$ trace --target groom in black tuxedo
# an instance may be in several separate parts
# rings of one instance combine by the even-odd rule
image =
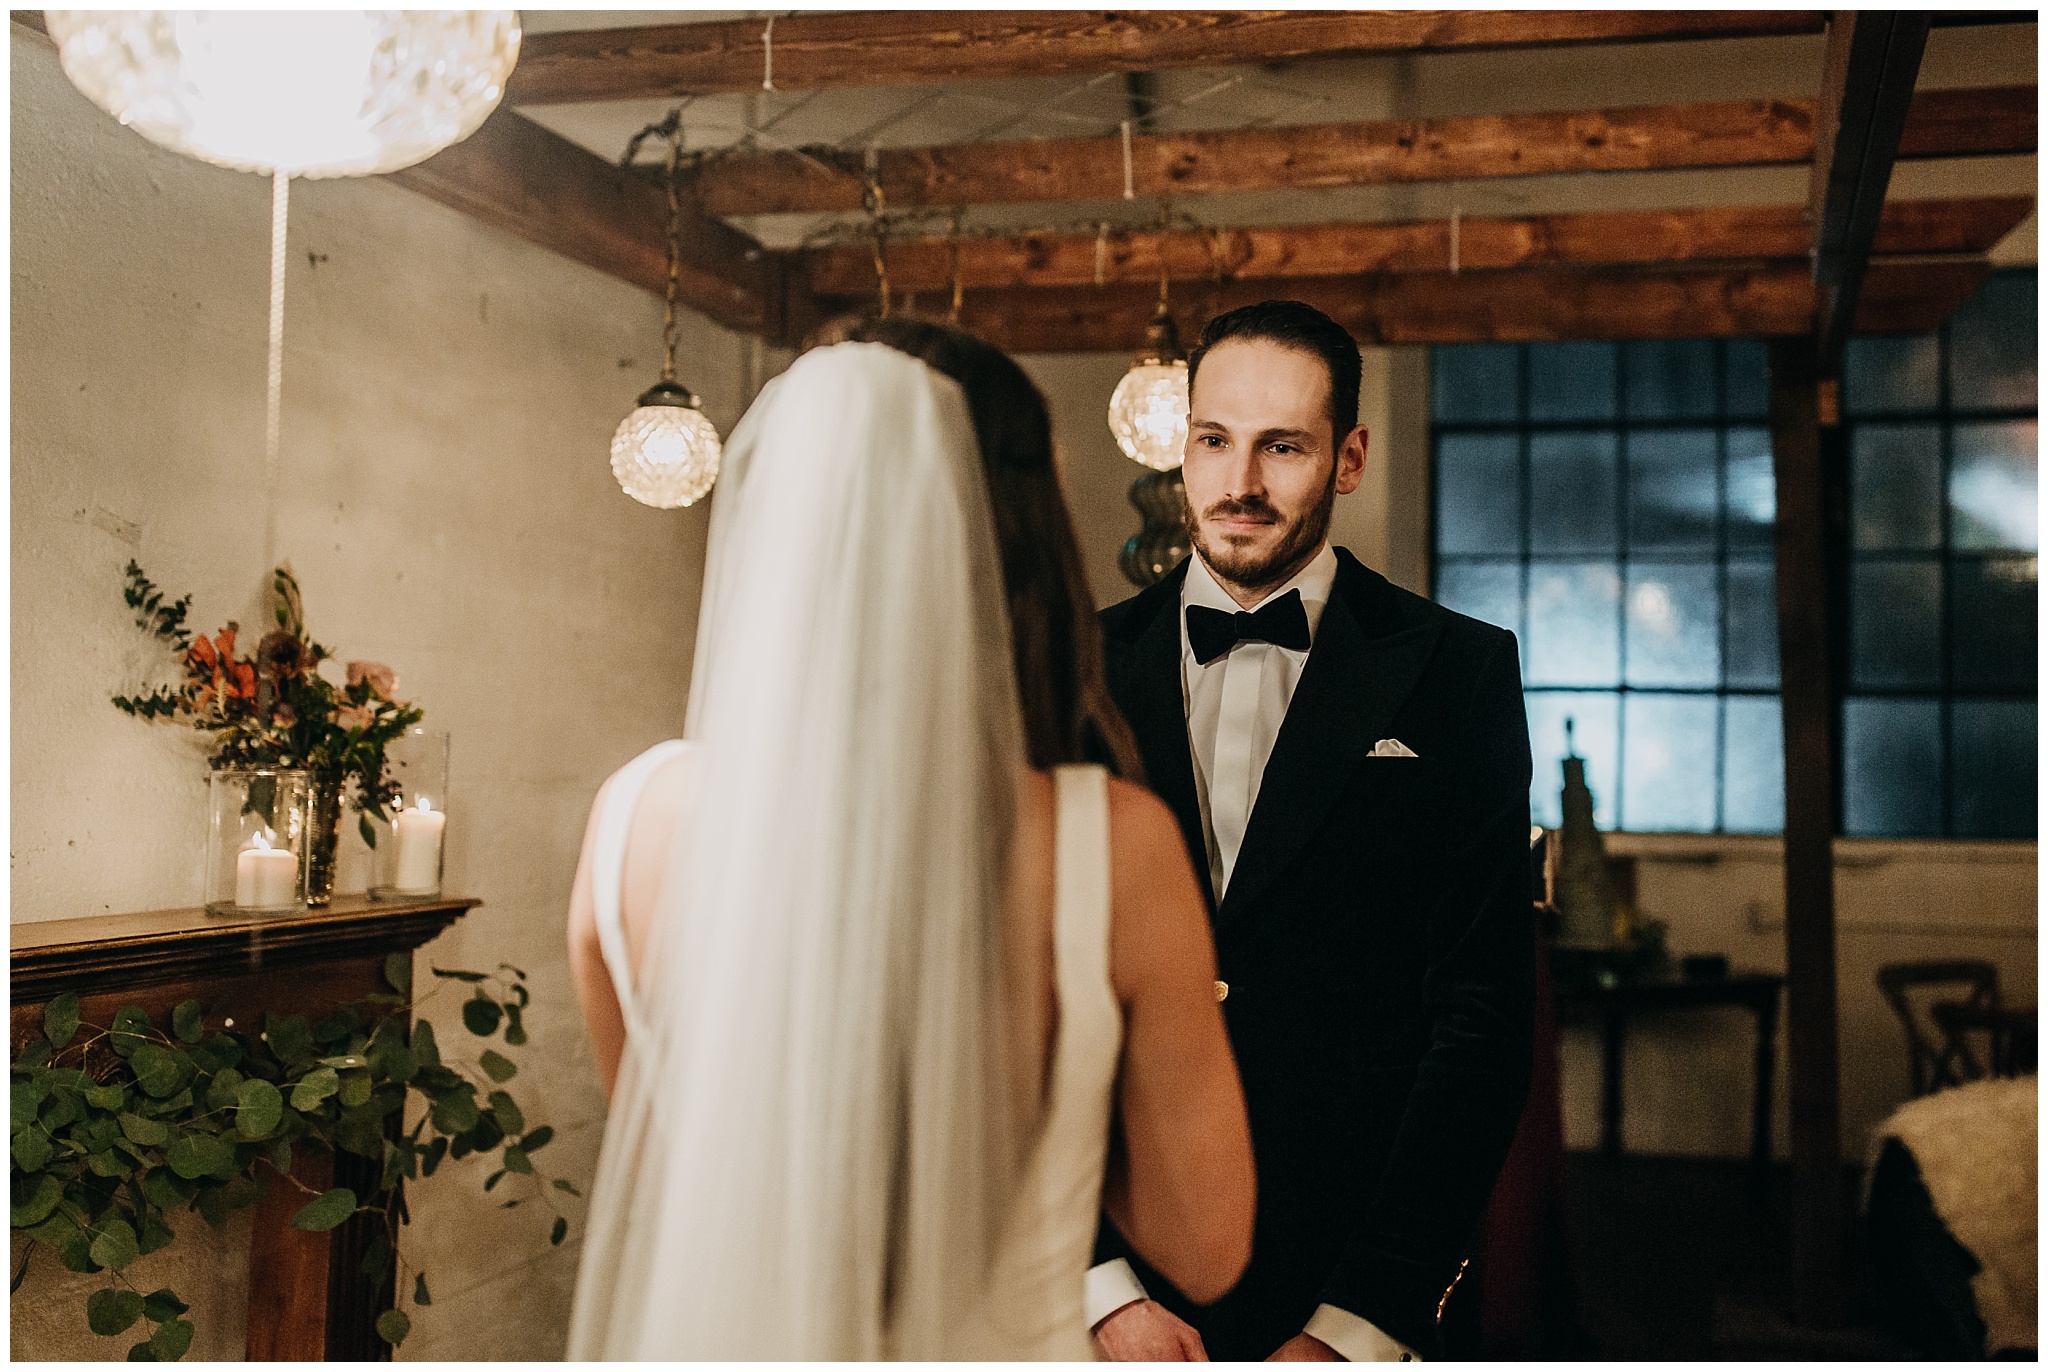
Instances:
[[[1253,1258],[1236,1290],[1207,1308],[1190,1304],[1105,1222],[1088,1284],[1089,1314],[1103,1352],[1118,1359],[1398,1359],[1440,1356],[1439,1320],[1466,1262],[1522,1106],[1530,1074],[1533,954],[1527,851],[1530,754],[1514,637],[1395,587],[1326,540],[1335,497],[1360,484],[1367,433],[1355,423],[1362,365],[1355,343],[1337,323],[1299,302],[1265,302],[1211,320],[1192,358],[1185,514],[1196,553],[1158,584],[1103,613],[1109,688],[1135,731],[1151,785],[1176,811],[1211,908],[1224,1009],[1249,1108],[1259,1187]]]

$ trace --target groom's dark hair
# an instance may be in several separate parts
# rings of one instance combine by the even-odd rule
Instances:
[[[1363,363],[1356,342],[1342,326],[1314,307],[1295,300],[1271,300],[1235,309],[1210,319],[1188,360],[1190,392],[1203,358],[1218,344],[1231,340],[1263,340],[1315,356],[1325,365],[1330,383],[1329,405],[1334,450],[1357,423]]]
[[[1012,632],[1014,665],[1031,765],[1040,768],[1079,762],[1106,762],[1122,778],[1143,782],[1143,770],[1133,734],[1106,689],[1100,626],[1055,465],[1050,416],[1043,397],[1024,370],[1002,350],[957,328],[912,318],[836,321],[820,331],[818,343],[857,341],[885,344],[921,361],[961,385],[968,405],[990,494]]]

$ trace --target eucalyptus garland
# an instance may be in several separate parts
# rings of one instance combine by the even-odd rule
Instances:
[[[187,1305],[169,1288],[143,1293],[124,1274],[137,1258],[173,1243],[172,1215],[191,1210],[217,1229],[275,1185],[297,1187],[305,1198],[289,1223],[306,1231],[331,1231],[360,1213],[378,1216],[360,1274],[373,1289],[405,1273],[396,1238],[407,1216],[405,1186],[471,1154],[496,1154],[485,1192],[513,1177],[524,1194],[503,1198],[506,1209],[535,1201],[553,1214],[548,1241],[559,1246],[569,1229],[554,1193],[580,1194],[569,1181],[538,1174],[533,1158],[554,1136],[550,1126],[530,1123],[505,1087],[517,1065],[493,1046],[483,1046],[471,1066],[445,1058],[430,1021],[405,1015],[412,987],[412,955],[393,952],[382,965],[388,987],[315,1022],[298,1015],[269,1014],[253,1036],[210,1021],[196,1000],[177,1005],[166,1033],[140,1007],[123,1007],[106,1026],[82,1023],[76,994],[58,995],[45,1008],[42,1032],[11,1061],[11,1225],[30,1239],[11,1284],[18,1292],[38,1249],[47,1249],[75,1273],[106,1272],[110,1281],[86,1299],[85,1320],[93,1333],[114,1337],[146,1321],[150,1333],[128,1350],[129,1361],[178,1360],[193,1342]],[[460,1016],[471,1037],[525,1045],[526,973],[505,963],[496,973],[431,969],[443,990],[467,989]],[[340,1186],[317,1192],[292,1175],[294,1155],[302,1152],[355,1155],[381,1168],[374,1197]],[[394,1346],[406,1337],[412,1321],[402,1306],[379,1315],[376,1332]],[[414,1271],[409,1304],[431,1304],[426,1273]],[[422,1102],[416,1124],[402,1128],[409,1097]]]

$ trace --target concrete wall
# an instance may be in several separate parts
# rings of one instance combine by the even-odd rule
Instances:
[[[592,1176],[603,1113],[562,951],[565,901],[589,799],[610,769],[682,726],[706,513],[646,510],[619,493],[606,465],[609,433],[659,368],[660,302],[645,294],[385,183],[342,180],[293,186],[278,547],[300,576],[312,632],[342,654],[387,661],[453,748],[447,887],[485,905],[421,955],[420,966],[524,966],[536,997],[516,1091],[529,1118],[559,1131],[544,1161],[581,1185]],[[159,660],[121,603],[122,567],[133,556],[166,588],[195,593],[195,627],[257,623],[265,583],[263,450],[268,182],[179,158],[120,128],[71,89],[45,40],[12,28],[12,920],[24,921],[197,904],[205,783],[197,740],[121,716],[107,702]],[[435,1304],[419,1312],[404,1357],[550,1357],[560,1352],[578,1242],[549,1248],[546,1217],[481,1195],[482,1168],[467,1161],[415,1189],[406,1260],[430,1272]],[[179,1244],[148,1260],[137,1280],[174,1285],[199,1307],[195,1357],[239,1357],[244,1237],[181,1216]],[[87,1333],[81,1298],[101,1281],[72,1277],[43,1254],[12,1303],[16,1357],[121,1358],[131,1340]],[[761,370],[758,354],[734,336],[687,317],[683,371],[727,432]],[[362,889],[364,853],[346,837],[341,889]]]

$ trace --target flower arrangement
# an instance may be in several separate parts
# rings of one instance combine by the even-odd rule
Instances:
[[[299,584],[287,566],[273,569],[274,627],[257,641],[253,655],[237,656],[239,625],[231,620],[210,638],[186,628],[191,595],[170,602],[132,559],[126,569],[125,603],[136,612],[136,624],[179,654],[183,683],[111,698],[115,707],[144,720],[169,719],[213,735],[212,766],[300,767],[311,771],[317,781],[348,785],[365,842],[377,843],[371,817],[384,818],[397,789],[385,776],[385,748],[423,718],[421,708],[396,698],[397,677],[389,665],[364,661],[346,662],[339,684],[319,670],[333,655],[306,632]]]

